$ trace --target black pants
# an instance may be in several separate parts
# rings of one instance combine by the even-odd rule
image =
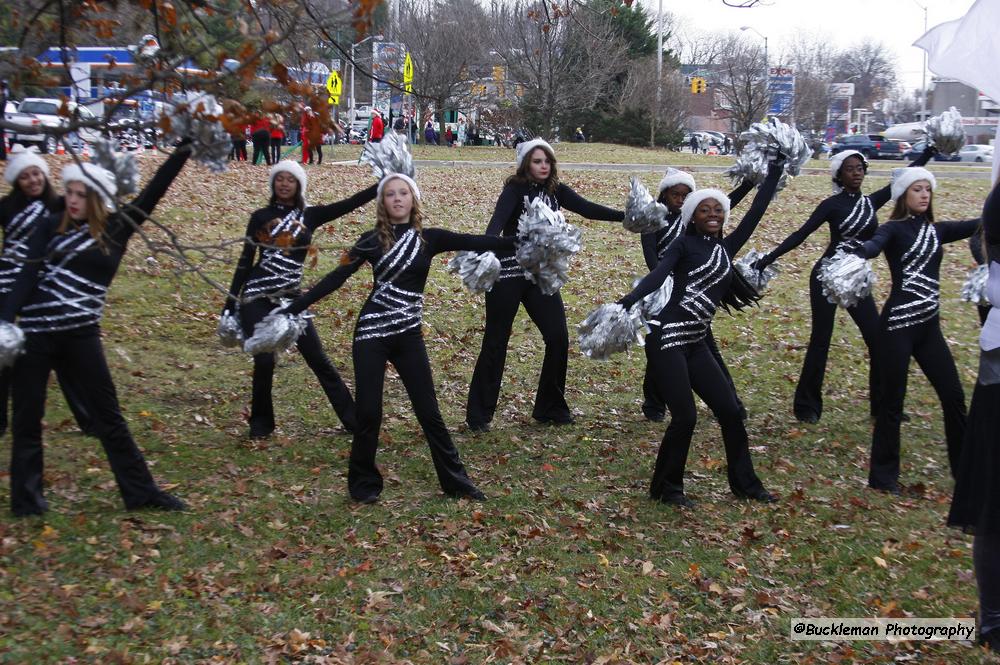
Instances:
[[[981,325],[984,325],[991,309],[991,305],[984,306],[980,305],[977,308],[979,318]]]
[[[991,631],[1000,630],[1000,533],[983,533],[977,532],[974,538],[973,551],[973,558],[980,603],[980,635]]]
[[[795,415],[801,418],[814,414],[818,419],[822,414],[822,388],[838,305],[829,302],[823,294],[823,288],[817,277],[818,263],[810,276],[809,285],[812,325],[809,343],[794,396],[793,407]],[[869,372],[869,397],[871,414],[877,416],[881,392],[878,354],[874,352],[879,330],[879,315],[874,299],[870,296],[846,310],[861,333],[869,352],[870,361]]]
[[[121,413],[114,384],[105,359],[98,326],[75,330],[44,334],[27,334],[24,354],[17,361],[12,371],[13,403],[11,482],[11,506],[15,513],[36,513],[48,508],[43,493],[43,460],[42,427],[49,374],[53,369],[66,385],[86,386],[85,405],[91,417],[90,426],[104,448],[126,507],[130,508],[140,506],[159,491]]]
[[[85,403],[86,387],[76,385],[67,380],[66,376],[56,375],[65,399],[82,433],[90,433],[90,418]],[[6,433],[8,425],[8,406],[12,368],[5,368],[0,373],[0,436]]]
[[[355,404],[348,389],[338,372],[324,352],[318,335],[311,321],[296,343],[297,349],[318,380],[335,412],[346,429],[353,432],[356,426],[355,415]],[[250,432],[252,436],[265,436],[274,430],[275,423],[272,392],[275,358],[274,353],[264,353],[253,356],[252,402],[250,420]],[[248,338],[253,332],[254,326],[277,306],[266,298],[262,298],[241,305],[240,315],[243,331]]]
[[[273,164],[277,164],[281,158],[281,149],[283,142],[283,138],[271,137],[270,140],[271,162]]]
[[[243,161],[247,160],[246,142],[243,137],[235,138],[232,139],[232,146],[229,157],[230,161],[236,160]]]
[[[253,164],[256,165],[262,160],[268,165],[272,164],[269,151],[270,139],[270,132],[264,128],[253,133],[251,137],[253,148]]]
[[[559,293],[545,296],[536,285],[521,277],[498,281],[486,295],[486,320],[483,341],[470,386],[467,404],[466,420],[471,427],[487,424],[492,420],[497,406],[512,325],[521,303],[541,334],[546,347],[532,415],[537,420],[563,422],[571,420],[571,413],[565,399],[565,388],[569,343],[564,306]]]
[[[419,423],[428,441],[433,462],[442,491],[449,494],[464,494],[474,487],[454,445],[439,410],[429,361],[422,336],[418,330],[388,337],[355,341],[353,348],[357,403],[357,425],[351,451],[348,476],[349,492],[354,499],[360,500],[380,494],[383,488],[383,479],[375,464],[375,459],[381,425],[386,364],[392,363],[404,385]]]
[[[649,493],[653,499],[665,498],[683,493],[683,476],[691,440],[697,420],[697,415],[694,394],[698,395],[713,412],[721,428],[726,452],[728,481],[732,491],[739,496],[753,496],[763,491],[763,485],[754,471],[749,451],[748,436],[733,391],[708,347],[706,340],[697,343],[668,348],[652,356],[653,376],[669,410],[670,420],[659,450]]]
[[[890,331],[886,331],[885,320],[891,308],[888,304],[884,307],[877,348],[880,356],[883,397],[874,428],[870,462],[869,485],[875,489],[892,490],[897,489],[900,470],[900,427],[906,391],[910,357],[914,358],[938,395],[942,407],[950,468],[953,477],[958,467],[962,441],[965,434],[967,412],[962,385],[952,356],[940,328],[938,317],[918,325]]]
[[[323,155],[322,154],[322,144],[315,144],[309,146],[309,154],[308,163],[312,164],[314,160],[313,159],[313,154],[315,153],[317,159],[316,163],[321,164]]]
[[[664,417],[666,409],[663,397],[658,391],[656,382],[652,375],[652,363],[650,356],[661,352],[660,343],[660,327],[650,325],[650,334],[646,336],[644,349],[647,360],[642,389],[644,398],[642,410],[647,417],[658,419]],[[736,401],[742,415],[746,411],[736,391],[735,384],[719,350],[710,327],[705,341],[728,383],[736,395]]]

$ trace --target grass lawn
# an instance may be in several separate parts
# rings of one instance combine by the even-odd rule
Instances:
[[[105,346],[124,412],[159,481],[192,504],[189,514],[125,513],[98,442],[80,437],[53,380],[46,425],[46,475],[51,512],[43,518],[0,521],[0,662],[165,662],[470,663],[491,662],[706,663],[989,662],[980,650],[961,643],[792,642],[788,638],[790,617],[969,617],[977,609],[969,538],[944,526],[951,491],[938,400],[919,371],[912,369],[903,434],[903,481],[917,489],[904,499],[865,490],[870,429],[866,391],[867,362],[860,334],[843,312],[838,314],[826,380],[824,420],[808,427],[791,417],[791,398],[809,335],[808,273],[827,240],[823,230],[780,262],[782,270],[760,308],[734,317],[719,313],[714,331],[750,414],[748,425],[757,472],[782,501],[770,507],[736,501],[729,493],[719,427],[703,406],[688,465],[687,489],[700,505],[686,512],[650,503],[645,492],[664,425],[645,421],[639,410],[644,359],[641,349],[604,363],[585,359],[575,345],[575,327],[595,305],[619,298],[643,270],[639,239],[613,224],[570,219],[584,228],[584,249],[563,292],[572,337],[567,397],[578,419],[572,427],[534,425],[529,414],[542,355],[540,335],[522,311],[515,320],[499,411],[491,433],[473,436],[462,427],[466,392],[481,340],[484,298],[465,292],[441,256],[427,286],[424,330],[442,411],[474,481],[490,496],[486,503],[447,500],[437,487],[426,444],[398,378],[388,372],[380,462],[387,484],[380,503],[352,506],[345,492],[349,442],[314,378],[296,353],[281,356],[273,390],[280,432],[267,442],[246,439],[251,360],[238,350],[219,348],[214,333],[223,295],[164,253],[156,258],[137,236],[110,293],[103,326]],[[228,286],[239,242],[249,212],[266,201],[266,169],[243,164],[218,177],[195,165],[188,167],[161,205],[158,219],[176,231],[203,275]],[[418,174],[430,224],[471,233],[484,230],[506,170],[427,168]],[[975,377],[978,329],[975,307],[959,301],[959,288],[971,261],[965,242],[947,247],[942,272],[942,324],[969,394]],[[352,386],[350,331],[372,281],[366,267],[314,310],[327,352]],[[750,246],[768,250],[799,226],[829,190],[827,177],[804,175],[778,196]],[[337,264],[340,251],[374,223],[371,204],[317,232],[318,265],[306,272],[309,285]],[[363,167],[325,165],[310,168],[309,202],[318,204],[346,196],[371,182]],[[940,219],[974,216],[986,195],[986,181],[943,179],[935,204]],[[620,207],[628,188],[628,173],[574,171],[563,179],[585,197]],[[676,160],[673,152],[561,145],[562,161]],[[417,147],[416,157],[477,150]],[[879,259],[879,304],[888,291],[888,269]],[[701,186],[727,186],[720,175],[699,175]],[[873,175],[864,189],[870,192],[887,181]]]

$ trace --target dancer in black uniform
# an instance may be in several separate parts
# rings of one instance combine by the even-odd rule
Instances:
[[[3,230],[3,242],[0,257],[0,302],[9,293],[27,255],[29,239],[34,228],[50,214],[64,210],[64,200],[55,194],[49,180],[49,167],[38,154],[16,146],[10,153],[10,159],[4,174],[5,180],[12,185],[11,192],[0,200],[0,226]],[[68,405],[82,432],[88,433],[89,419],[84,403],[85,389],[76,389],[61,376],[57,376]],[[6,432],[8,425],[8,403],[10,384],[10,368],[4,368],[0,373],[0,437]]]
[[[948,523],[974,534],[973,557],[980,602],[979,641],[1000,652],[1000,481],[1000,349],[1000,287],[1000,182],[993,189],[984,206],[982,220],[990,272],[987,293],[993,306],[980,337],[981,355],[977,382],[974,389]]]
[[[537,285],[527,280],[513,253],[498,255],[502,267],[499,280],[486,295],[486,320],[483,340],[469,389],[466,420],[471,431],[487,431],[496,411],[513,321],[521,303],[543,337],[545,352],[532,415],[540,423],[568,424],[574,421],[564,396],[569,343],[564,306],[560,294],[544,295]],[[608,221],[622,221],[625,213],[587,201],[559,180],[554,153],[548,142],[538,138],[517,145],[518,167],[516,173],[508,178],[486,231],[487,235],[514,236],[526,201],[540,197],[553,209],[565,208],[586,218]]]
[[[878,225],[876,212],[890,200],[890,184],[869,195],[861,194],[861,187],[868,169],[867,159],[859,151],[849,150],[834,155],[830,164],[834,195],[822,201],[802,227],[790,235],[774,250],[759,260],[754,267],[762,270],[788,252],[796,248],[825,223],[829,223],[830,243],[814,266],[809,279],[809,290],[812,327],[808,346],[793,401],[793,413],[798,420],[808,423],[818,423],[822,414],[822,389],[837,307],[826,298],[817,276],[823,260],[839,250],[850,252],[872,237]],[[878,329],[878,312],[873,298],[869,295],[847,310],[861,333],[870,356],[869,379],[870,413],[877,415],[880,396],[878,357],[873,351]],[[929,147],[909,166],[913,167],[925,165],[936,151]]]
[[[382,417],[383,392],[386,363],[392,362],[406,389],[417,417],[430,446],[432,458],[442,490],[448,495],[482,500],[484,496],[469,479],[439,411],[429,362],[422,335],[423,293],[433,258],[438,253],[457,250],[490,251],[513,251],[515,239],[511,237],[476,236],[422,227],[419,190],[413,180],[400,174],[384,178],[379,187],[376,229],[364,234],[344,257],[341,265],[288,307],[287,312],[298,313],[338,288],[366,262],[372,266],[375,286],[362,308],[354,331],[353,354],[357,403],[357,424],[351,452],[348,479],[350,496],[357,501],[368,504],[377,500],[383,489],[383,478],[374,463]]]
[[[873,258],[884,250],[892,277],[891,293],[881,312],[876,348],[881,362],[882,399],[873,434],[869,478],[869,486],[877,490],[899,494],[900,446],[900,428],[910,357],[914,357],[938,395],[943,411],[950,469],[955,474],[966,426],[966,409],[963,390],[953,358],[941,331],[939,317],[939,271],[943,254],[941,245],[970,237],[979,225],[979,220],[934,223],[932,196],[937,181],[927,169],[913,167],[900,170],[893,178],[891,193],[895,206],[888,222],[880,226],[871,239],[853,252],[865,258]]]
[[[681,207],[685,199],[696,188],[694,178],[686,172],[668,167],[667,172],[659,184],[659,195],[657,200],[668,208],[664,226],[659,230],[641,235],[641,244],[648,271],[652,271],[663,256],[669,244],[683,233],[685,224],[681,222]],[[651,327],[644,348],[647,360],[643,383],[643,400],[642,410],[647,419],[656,422],[663,422],[665,415],[665,406],[663,398],[656,390],[656,383],[651,376],[651,355],[660,352],[658,323],[654,319],[649,322]],[[710,327],[705,341],[735,393],[735,385],[716,343]],[[753,182],[745,180],[729,194],[730,209],[735,208],[753,188]],[[737,394],[737,401],[742,417],[746,418],[745,407]]]
[[[13,439],[10,475],[12,511],[18,516],[40,514],[48,510],[43,491],[42,423],[49,374],[53,370],[70,384],[86,386],[86,402],[92,430],[100,438],[127,509],[152,507],[170,510],[185,510],[185,503],[157,487],[121,413],[112,377],[103,352],[100,327],[107,291],[121,263],[128,242],[137,227],[147,218],[190,156],[190,145],[185,142],[167,159],[138,197],[115,213],[112,197],[117,190],[112,174],[93,164],[71,165],[63,169],[66,211],[43,219],[31,237],[27,259],[0,311],[0,319],[11,323],[16,319],[26,336],[25,351],[13,366]]]
[[[324,206],[306,206],[307,176],[299,163],[284,159],[272,167],[270,176],[271,196],[268,206],[254,212],[247,227],[243,252],[238,262],[224,310],[232,313],[238,307],[244,334],[249,337],[257,323],[276,307],[282,298],[294,298],[300,295],[304,263],[310,252],[312,236],[321,226],[358,208],[375,198],[376,184],[347,199]],[[348,389],[324,351],[315,327],[310,322],[297,342],[298,350],[319,381],[332,406],[346,429],[353,432],[355,427],[354,402]],[[268,437],[275,428],[272,392],[275,358],[273,352],[254,355],[250,428],[250,438]]]
[[[729,486],[736,496],[767,502],[775,501],[755,474],[750,456],[747,433],[736,402],[735,394],[707,346],[706,337],[718,305],[726,300],[733,285],[732,259],[746,243],[767,209],[784,167],[782,160],[770,165],[767,177],[760,187],[746,216],[730,235],[722,238],[722,230],[729,216],[729,198],[720,190],[702,189],[689,195],[682,206],[682,223],[689,224],[684,234],[671,243],[655,269],[642,279],[635,289],[618,302],[628,308],[659,287],[669,275],[673,275],[674,285],[669,302],[659,315],[661,352],[652,357],[653,375],[669,409],[670,421],[660,447],[650,488],[651,499],[687,507],[693,502],[684,495],[683,476],[690,444],[697,418],[694,393],[698,394],[714,413],[721,427],[727,456]]]

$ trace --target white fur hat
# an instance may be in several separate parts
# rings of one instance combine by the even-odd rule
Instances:
[[[33,166],[39,168],[44,174],[47,180],[50,178],[50,171],[48,165],[38,153],[38,149],[33,146],[28,149],[17,143],[9,152],[9,160],[4,175],[6,182],[13,185],[21,173],[25,169]]]
[[[728,195],[720,190],[709,188],[694,191],[686,198],[681,208],[681,220],[683,224],[690,223],[694,212],[701,203],[708,199],[715,199],[721,204],[724,210],[724,224],[728,223],[730,214],[730,201]]]
[[[554,155],[554,150],[548,142],[541,138],[537,138],[518,144],[517,148],[516,157],[517,166],[520,167],[523,163],[526,157],[535,149],[540,147],[546,150],[550,155]]]
[[[421,193],[415,181],[410,177],[401,173],[394,173],[383,177],[378,184],[377,189],[377,200],[381,200],[381,198],[384,186],[391,180],[398,179],[405,181],[410,187],[416,200],[421,200]]]
[[[918,181],[925,180],[929,182],[932,190],[936,189],[936,178],[931,172],[924,168],[920,167],[907,167],[894,169],[892,173],[891,186],[891,200],[895,202],[902,196],[911,185]]]
[[[832,178],[837,178],[839,172],[845,160],[849,157],[853,156],[859,158],[862,162],[867,172],[869,163],[866,157],[860,152],[856,150],[845,150],[832,156],[830,160],[830,172]],[[833,183],[833,191],[835,194],[841,192],[843,188],[836,183]]]
[[[659,184],[659,193],[662,193],[669,188],[675,185],[682,184],[688,186],[692,192],[697,189],[693,176],[690,174],[672,167],[668,167],[665,175],[661,180]]]
[[[70,182],[79,182],[95,192],[101,197],[106,209],[110,212],[115,210],[115,203],[114,199],[117,194],[117,185],[113,173],[93,163],[83,163],[81,164],[71,164],[62,170],[63,188]]]
[[[304,170],[298,162],[291,160],[281,160],[270,169],[269,183],[273,192],[274,180],[279,173],[287,173],[295,177],[299,184],[299,192],[304,202],[306,197],[308,177]]]

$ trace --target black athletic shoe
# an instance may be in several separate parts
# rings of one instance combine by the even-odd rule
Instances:
[[[697,503],[690,499],[684,493],[672,493],[674,494],[664,495],[656,499],[660,502],[665,504],[672,505],[682,508],[694,508]]]
[[[16,508],[12,508],[12,514],[16,517],[26,517],[37,516],[45,514],[48,510],[47,502],[43,502],[41,505],[29,506],[23,506]]]
[[[663,422],[665,419],[665,412],[660,412],[644,409],[643,408],[643,413],[646,419],[652,422]]]
[[[796,412],[795,416],[798,421],[809,424],[815,424],[819,422],[820,418],[819,414],[812,411],[805,411],[801,412]]]
[[[139,504],[127,507],[131,510],[153,509],[168,511],[185,511],[189,509],[188,505],[183,501],[170,493],[160,490],[152,495],[143,502]]]
[[[890,494],[896,496],[902,496],[902,490],[898,483],[895,483],[891,485],[884,486],[876,485],[869,483],[869,488],[878,492]]]
[[[561,426],[562,425],[571,425],[576,423],[575,419],[571,416],[556,418],[542,417],[534,416],[534,419],[541,424],[548,424]]]
[[[273,433],[275,428],[259,427],[251,426],[249,432],[249,439],[268,439]]]
[[[980,633],[978,639],[978,643],[993,652],[1000,653],[1000,629],[993,629],[985,633]]]
[[[468,423],[468,431],[475,433],[485,433],[489,432],[491,428],[489,423],[475,423],[477,424]]]
[[[445,491],[446,495],[453,498],[462,499],[467,499],[475,501],[485,501],[486,497],[479,489],[471,485],[469,487],[454,491]]]
[[[778,501],[777,497],[764,489],[758,491],[750,494],[736,493],[737,498],[755,501],[763,503],[775,503]]]
[[[357,497],[351,496],[353,501],[357,503],[362,504],[368,505],[376,503],[379,499],[379,494],[370,494],[365,496]]]

